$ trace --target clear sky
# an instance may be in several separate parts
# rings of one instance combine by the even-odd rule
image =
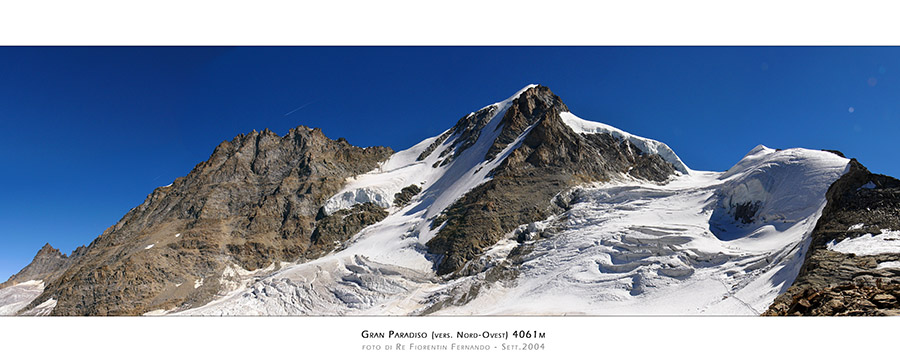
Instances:
[[[157,187],[168,184],[208,157],[216,145],[241,133],[268,128],[280,134],[300,124],[320,128],[331,138],[343,137],[358,146],[386,145],[398,151],[447,129],[468,112],[504,99],[530,82],[549,86],[576,115],[668,143],[689,167],[699,170],[726,170],[759,143],[775,148],[801,147],[838,150],[858,159],[873,172],[899,176],[897,138],[900,134],[900,48],[829,47],[570,47],[361,47],[132,48],[128,47],[42,48],[0,47],[0,242],[0,282],[24,267],[46,241],[68,254],[79,245],[87,245]]]

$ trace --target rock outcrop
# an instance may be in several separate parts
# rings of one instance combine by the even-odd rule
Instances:
[[[384,219],[388,214],[386,210],[370,202],[353,206],[352,208],[340,210],[328,216],[322,216],[325,214],[320,214],[321,219],[317,221],[316,228],[311,237],[313,249],[309,250],[310,256],[318,256],[322,254],[338,248],[340,243],[348,239],[365,227],[380,221]]]
[[[26,309],[52,298],[57,300],[54,315],[135,315],[150,311],[189,307],[207,302],[221,290],[223,271],[232,264],[251,271],[282,262],[314,257],[331,249],[331,240],[326,248],[315,246],[323,241],[310,239],[317,226],[316,216],[324,201],[339,190],[347,178],[372,170],[393,152],[388,148],[379,147],[361,148],[325,137],[320,130],[298,127],[281,137],[268,130],[241,135],[216,147],[209,160],[198,164],[187,176],[176,179],[172,185],[158,188],[140,205],[133,209],[84,249],[57,278],[47,281],[44,293],[31,303]]]
[[[402,207],[408,205],[413,197],[421,192],[421,188],[416,185],[411,185],[404,187],[399,193],[395,194],[394,198],[393,205],[397,207]]]
[[[74,251],[71,257],[64,254],[47,243],[38,252],[30,264],[25,267],[19,272],[0,285],[1,289],[20,283],[32,280],[49,281],[56,277],[69,267],[79,256],[83,254],[85,247],[80,247]]]
[[[886,265],[881,263],[900,261],[900,253],[890,253],[859,256],[827,249],[828,243],[870,234],[875,235],[882,234],[884,230],[900,231],[900,181],[888,176],[873,174],[854,159],[850,162],[848,171],[830,187],[826,195],[827,203],[813,233],[803,266],[792,286],[778,297],[764,315],[900,315],[900,265]]]

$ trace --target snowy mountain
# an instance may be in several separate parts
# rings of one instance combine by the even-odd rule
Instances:
[[[726,172],[693,171],[666,144],[572,115],[561,99],[544,86],[529,85],[507,99],[470,113],[445,132],[395,154],[383,148],[357,148],[301,127],[282,138],[267,131],[236,138],[217,147],[211,158],[172,186],[162,187],[58,271],[0,289],[0,314],[348,315],[567,314],[695,314],[761,315],[777,301],[784,305],[776,314],[794,314],[799,301],[786,293],[794,282],[817,276],[822,269],[809,266],[808,251],[825,251],[840,257],[876,252],[880,262],[864,271],[887,277],[900,273],[900,250],[892,240],[900,226],[890,219],[842,229],[853,233],[818,242],[837,199],[829,197],[858,163],[828,151],[756,147]],[[886,206],[881,214],[899,211],[893,178],[865,176],[855,192]],[[891,287],[879,290],[882,300],[853,296],[857,306],[870,299],[887,314]],[[828,281],[813,279],[819,290],[845,283],[847,277],[831,275]],[[871,282],[847,290],[866,296]],[[860,214],[842,217],[841,225],[861,219]]]
[[[592,314],[760,314],[795,277],[803,261],[803,251],[824,202],[825,190],[845,170],[848,160],[827,152],[794,149],[781,152],[758,146],[728,173],[698,172],[683,174],[664,184],[630,180],[581,186],[566,193],[567,210],[540,221],[520,226],[484,254],[475,273],[443,281],[433,274],[426,255],[421,253],[423,240],[417,229],[427,214],[409,214],[410,207],[397,210],[381,222],[364,229],[346,250],[317,260],[289,267],[209,305],[183,312],[190,315],[251,314]],[[745,224],[733,219],[734,206],[747,201],[760,206],[753,222]]]

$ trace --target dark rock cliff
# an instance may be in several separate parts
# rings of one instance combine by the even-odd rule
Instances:
[[[317,221],[316,228],[312,233],[311,240],[313,249],[309,252],[316,256],[330,251],[337,247],[335,244],[345,241],[367,226],[383,220],[389,214],[386,210],[372,203],[368,202],[362,204],[356,205],[349,209],[339,210],[330,215],[326,216],[320,213],[320,220]]]

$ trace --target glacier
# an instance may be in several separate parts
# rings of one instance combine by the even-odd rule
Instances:
[[[29,303],[40,295],[44,289],[44,282],[40,280],[31,280],[0,289],[0,316],[8,316],[16,314]]]

